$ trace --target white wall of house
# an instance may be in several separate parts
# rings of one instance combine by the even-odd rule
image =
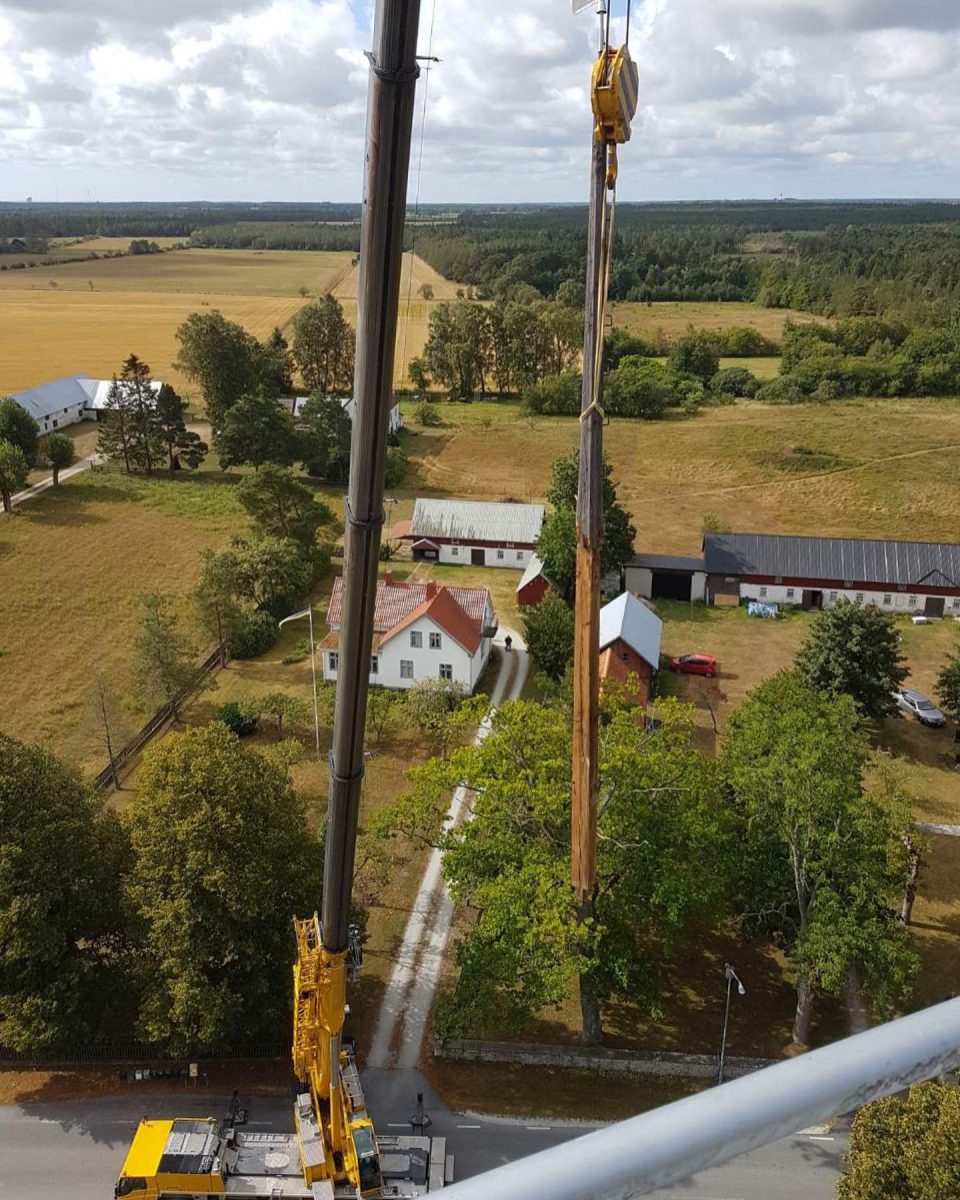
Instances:
[[[871,605],[894,612],[922,613],[926,602],[926,592],[901,592],[894,588],[886,592],[852,589],[814,589],[813,590],[823,590],[823,607],[832,607],[840,598],[863,605]],[[740,583],[740,598],[755,600],[764,600],[780,604],[801,604],[803,588],[772,584]],[[960,614],[960,597],[945,597],[945,614]]]
[[[491,639],[483,639],[476,653],[472,655],[427,616],[423,616],[396,634],[380,647],[378,654],[374,656],[376,670],[371,669],[369,683],[406,691],[426,678],[449,678],[460,683],[472,693],[489,658]],[[323,650],[322,672],[324,680],[337,680],[337,651]],[[441,666],[450,670],[441,671]]]
[[[534,553],[533,549],[524,549],[505,545],[501,547],[476,547],[483,550],[484,558],[483,565],[487,567],[510,568],[524,571]],[[468,544],[450,545],[440,543],[439,562],[452,565],[471,565],[474,547]]]
[[[56,411],[45,417],[35,418],[41,434],[47,433],[84,420],[84,407],[82,403],[69,405],[62,410]]]

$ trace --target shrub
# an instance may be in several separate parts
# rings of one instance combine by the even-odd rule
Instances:
[[[760,386],[756,394],[756,399],[761,402],[769,404],[796,404],[804,402],[806,397],[801,387],[791,376],[781,376],[767,382]]]
[[[242,711],[237,702],[230,702],[219,707],[215,714],[215,719],[223,723],[234,733],[239,737],[247,737],[256,730],[259,717]]]
[[[385,469],[385,486],[389,488],[399,487],[404,483],[408,461],[406,452],[400,446],[392,446],[387,449]]]
[[[732,396],[750,398],[754,397],[761,386],[759,381],[748,369],[741,367],[731,367],[718,370],[711,378],[709,382],[710,391],[716,395],[725,394]]]
[[[292,665],[301,662],[310,655],[310,642],[308,638],[303,638],[298,641],[282,659],[283,665]]]
[[[582,378],[578,372],[568,370],[559,375],[548,377],[539,383],[525,388],[522,394],[522,404],[525,412],[547,415],[575,415],[580,412],[581,404]]]
[[[416,405],[414,409],[414,418],[420,424],[426,427],[435,427],[442,424],[439,409],[434,403],[424,400]]]
[[[233,622],[227,636],[227,647],[230,657],[238,659],[249,659],[266,652],[274,645],[279,635],[279,628],[276,620],[270,613],[260,610],[241,610]]]

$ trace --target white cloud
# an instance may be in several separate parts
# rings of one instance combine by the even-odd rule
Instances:
[[[3,197],[69,195],[103,198],[355,199],[359,197],[371,8],[356,0],[85,0],[81,15],[72,0],[0,0],[0,153]],[[711,0],[637,0],[630,41],[641,72],[641,103],[632,144],[621,153],[621,195],[626,199],[760,195],[886,195],[955,193],[960,143],[960,4],[951,0]],[[430,71],[421,194],[424,200],[582,200],[591,123],[587,87],[595,40],[594,21],[587,12],[575,18],[561,1],[436,0],[432,53],[443,60]],[[425,53],[434,0],[423,0],[420,53]]]

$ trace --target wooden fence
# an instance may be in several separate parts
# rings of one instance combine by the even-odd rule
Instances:
[[[150,740],[166,726],[173,716],[174,706],[179,704],[197,691],[203,680],[221,666],[221,651],[218,646],[198,668],[193,680],[170,701],[159,709],[133,738],[128,741],[113,757],[113,761],[97,774],[93,781],[94,790],[103,790],[112,784],[115,775],[119,776],[126,765]]]

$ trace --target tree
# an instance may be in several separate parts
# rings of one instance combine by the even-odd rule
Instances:
[[[430,375],[427,366],[421,357],[417,356],[408,363],[408,374],[415,391],[420,395],[425,395],[430,386]]]
[[[574,624],[573,613],[556,592],[550,588],[536,606],[523,610],[523,618],[527,647],[538,669],[555,681],[561,679],[572,661],[574,644]]]
[[[310,706],[303,699],[284,692],[276,691],[253,697],[240,703],[242,714],[259,719],[263,714],[272,717],[276,723],[278,741],[283,738],[284,721],[288,722],[288,727],[302,727],[309,721],[311,714]]]
[[[255,338],[238,324],[228,320],[217,310],[205,313],[192,313],[178,329],[176,335],[180,348],[175,366],[201,387],[207,414],[216,438],[227,412],[243,395],[255,391],[260,383],[261,349]]]
[[[575,591],[576,569],[576,519],[574,510],[565,505],[555,509],[545,517],[536,546],[536,552],[544,565],[544,571],[565,600],[572,601]]]
[[[371,687],[368,695],[365,727],[368,735],[372,735],[375,745],[379,745],[388,731],[399,723],[404,712],[405,698],[403,694],[384,687]]]
[[[236,491],[241,505],[254,521],[257,531],[264,536],[295,541],[311,554],[317,549],[317,535],[322,526],[332,531],[336,525],[334,514],[327,504],[316,496],[287,469],[267,462],[258,473],[242,480]]]
[[[849,1151],[845,1159],[845,1173],[837,1183],[836,1200],[939,1200],[960,1194],[960,1141],[956,1135],[960,1125],[960,1090],[936,1081],[913,1086],[906,1097],[890,1096],[866,1105],[857,1112],[852,1125]]]
[[[38,453],[40,458],[52,468],[53,487],[59,486],[60,471],[69,467],[76,461],[76,454],[73,440],[62,432],[55,431],[45,436],[38,445]]]
[[[434,760],[409,772],[410,792],[375,821],[376,826],[444,849],[443,870],[455,902],[470,914],[456,952],[460,975],[453,993],[441,1002],[437,1018],[443,1031],[457,1035],[516,1029],[545,1006],[563,1003],[573,987],[579,988],[584,1040],[595,1043],[601,1036],[600,1006],[616,996],[651,1013],[658,1007],[658,963],[691,923],[715,918],[728,873],[726,822],[715,765],[691,748],[690,711],[670,700],[661,707],[662,727],[648,731],[618,696],[604,694],[600,749],[597,880],[586,920],[569,881],[571,735],[568,710],[520,701],[500,705],[491,718],[491,732],[480,744],[455,751],[447,762]],[[446,831],[443,826],[452,787],[465,786],[472,818]]]
[[[180,630],[176,615],[170,610],[170,599],[153,592],[143,597],[142,625],[134,644],[134,675],[140,699],[144,707],[170,704],[175,719],[180,720],[179,705],[181,694],[196,678],[195,652]]]
[[[226,666],[228,635],[238,620],[240,609],[238,598],[241,590],[236,558],[230,551],[218,553],[208,549],[201,552],[201,563],[198,581],[193,591],[193,597],[201,624],[215,638],[220,651],[221,667]]]
[[[124,362],[117,386],[123,395],[129,433],[129,443],[127,465],[132,461],[150,475],[163,452],[157,413],[157,395],[151,379],[149,366],[132,353]]]
[[[259,381],[265,393],[274,396],[290,395],[294,388],[292,375],[293,367],[293,358],[286,339],[279,327],[275,327],[267,340],[261,344],[259,358]]]
[[[858,711],[865,717],[879,719],[896,712],[896,704],[893,695],[909,674],[900,652],[900,637],[893,615],[873,607],[863,608],[842,598],[836,605],[820,612],[815,618],[808,636],[795,658],[796,665],[811,685],[833,695],[847,694],[852,697]]]
[[[287,615],[305,595],[322,563],[317,555],[312,559],[304,554],[302,546],[293,540],[266,537],[251,541],[235,535],[224,553],[230,556],[237,581],[238,595],[276,617]]]
[[[225,414],[216,441],[221,469],[248,463],[257,470],[267,461],[286,465],[292,463],[297,453],[297,431],[292,414],[278,403],[276,399],[261,390],[240,397]]]
[[[489,327],[486,310],[482,305],[466,300],[459,300],[454,303],[441,303],[433,308],[430,315],[427,341],[423,353],[423,359],[432,378],[449,389],[451,400],[472,400],[478,389],[485,391],[485,378],[490,354]]]
[[[93,736],[103,749],[106,756],[114,789],[119,791],[121,786],[117,763],[117,752],[122,742],[122,731],[126,723],[117,695],[102,672],[98,671],[94,677],[93,690]]]
[[[37,422],[11,397],[4,396],[0,398],[0,442],[7,442],[20,448],[30,467],[35,466],[38,443],[39,429]]]
[[[715,339],[708,333],[702,331],[689,333],[675,342],[669,352],[667,365],[676,373],[690,375],[699,379],[706,385],[717,372],[720,363]]]
[[[292,319],[293,342],[292,347],[293,356],[307,389],[327,393],[352,391],[354,347],[354,334],[345,317],[339,301],[329,294],[299,309]]]
[[[112,991],[107,978],[113,966],[121,928],[118,880],[125,858],[124,840],[116,816],[85,786],[78,772],[38,745],[26,745],[0,733],[0,960],[0,1044],[29,1054],[71,1048],[98,1032]]]
[[[12,514],[12,495],[26,486],[29,472],[29,465],[22,449],[18,446],[6,441],[0,441],[0,495],[5,513]]]
[[[637,357],[625,357],[604,379],[604,404],[609,415],[652,420],[663,418],[669,406],[677,404],[676,391],[670,373],[658,362],[649,358]]]
[[[185,421],[186,405],[170,385],[163,384],[156,397],[156,423],[157,437],[166,451],[170,471],[179,470],[185,464],[194,470],[200,466],[209,448],[198,434],[187,429]]]
[[[388,446],[386,455],[384,481],[386,488],[395,488],[403,486],[406,476],[408,465],[408,457],[404,449],[400,446]]]
[[[812,687],[799,672],[781,672],[753,691],[731,718],[723,742],[723,765],[733,796],[739,825],[742,905],[747,929],[766,933],[784,947],[797,983],[797,1006],[792,1040],[807,1045],[816,990],[842,996],[852,971],[877,1012],[886,1013],[906,996],[915,964],[894,911],[903,881],[896,851],[900,828],[876,797],[864,792],[863,777],[869,747],[852,699],[848,695],[831,696]]]
[[[938,698],[942,707],[960,724],[960,644],[958,644],[950,654],[938,673],[936,686]]]
[[[311,913],[319,900],[321,852],[307,825],[303,804],[290,785],[285,769],[251,750],[219,721],[169,737],[146,750],[128,820],[136,867],[126,877],[126,893],[142,928],[144,988],[139,1020],[143,1039],[178,1057],[241,1039],[273,1038],[288,1022],[292,954],[291,917]]]
[[[351,420],[339,398],[318,391],[313,393],[301,411],[298,424],[299,452],[305,471],[318,478],[344,481],[348,476],[351,440]]]
[[[559,300],[547,301],[542,307],[541,317],[549,338],[551,354],[551,373],[559,375],[567,368],[575,366],[584,340],[584,319],[582,307],[564,303]]]
[[[126,390],[122,389],[116,375],[114,375],[103,411],[99,414],[97,450],[101,456],[111,461],[123,461],[125,473],[130,473],[133,453],[133,429],[129,398]]]
[[[406,712],[411,725],[424,733],[431,739],[435,753],[445,758],[451,745],[464,737],[468,730],[479,723],[487,707],[487,699],[483,696],[470,696],[460,682],[428,677],[408,691],[406,699]]]

